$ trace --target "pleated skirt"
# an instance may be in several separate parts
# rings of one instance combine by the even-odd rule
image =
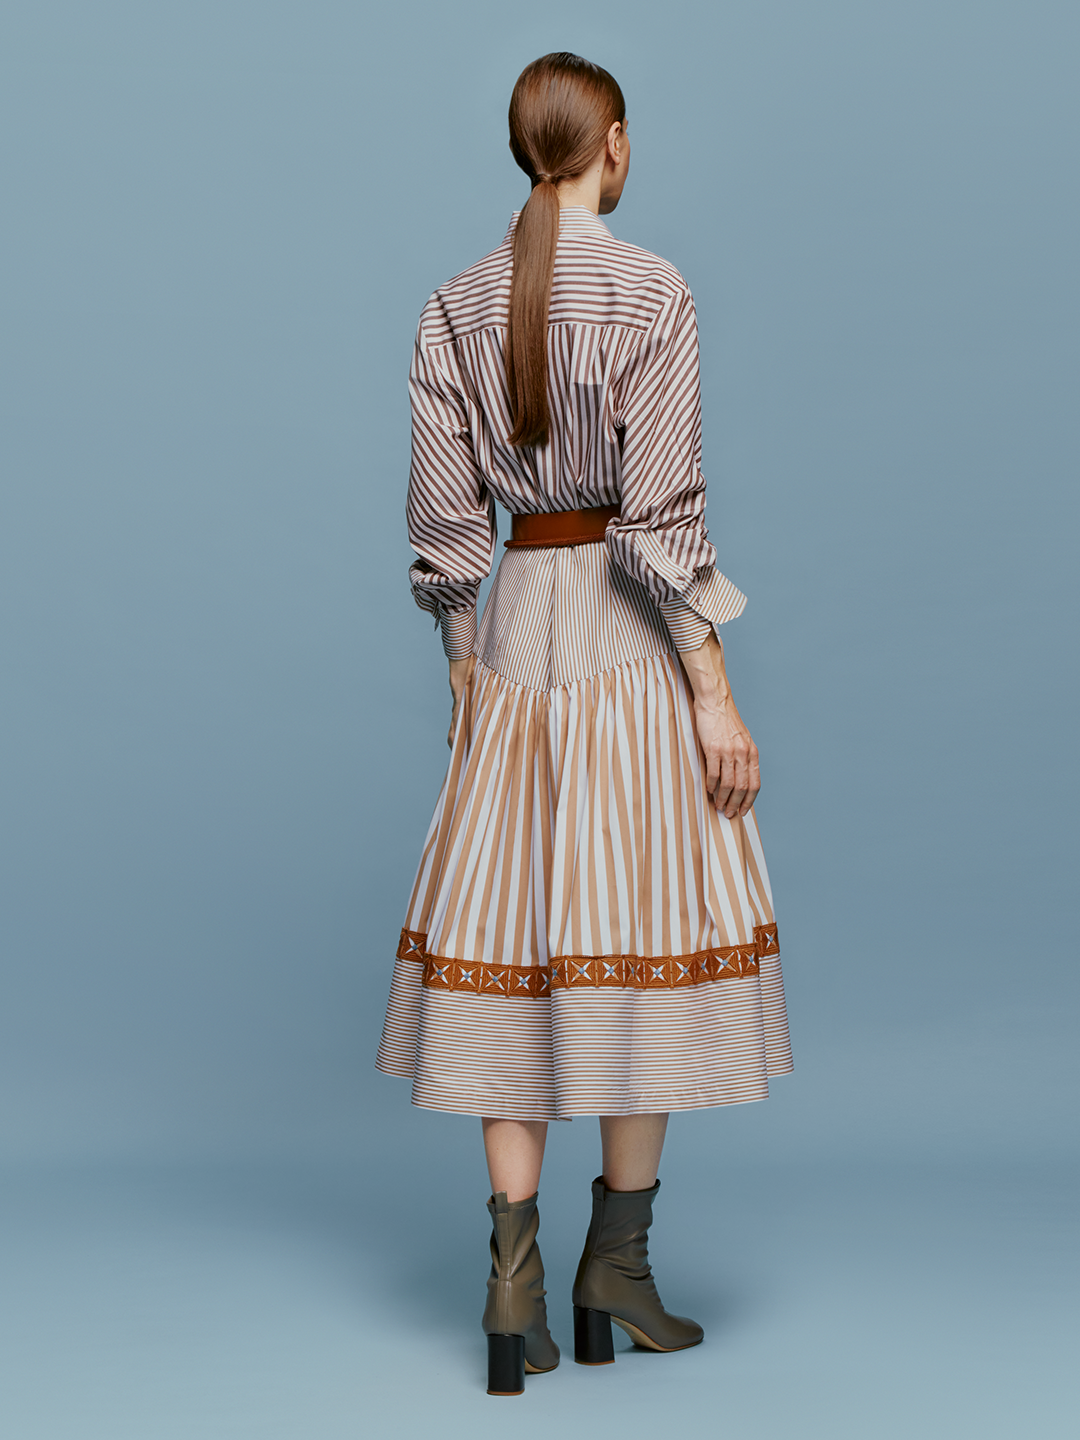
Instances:
[[[709,801],[689,686],[664,621],[647,593],[596,544],[508,551],[501,563],[478,631],[475,669],[462,701],[449,767],[428,831],[399,943],[377,1066],[411,1081],[414,1104],[451,1112],[530,1120],[685,1110],[767,1098],[769,1077],[792,1070],[777,928],[755,813],[729,822]]]

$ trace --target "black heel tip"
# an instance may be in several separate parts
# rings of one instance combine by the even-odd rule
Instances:
[[[524,1337],[520,1335],[492,1334],[488,1336],[488,1394],[498,1396],[513,1396],[522,1394],[524,1390],[525,1363],[524,1354]]]
[[[575,1362],[582,1365],[595,1366],[611,1364],[615,1361],[610,1314],[574,1305]]]

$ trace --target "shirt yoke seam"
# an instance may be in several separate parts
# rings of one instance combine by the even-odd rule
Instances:
[[[501,321],[479,325],[472,329],[459,332],[444,340],[436,340],[426,337],[426,347],[429,352],[445,349],[452,346],[457,342],[493,330],[506,330],[507,322]],[[549,328],[560,328],[571,325],[589,325],[604,329],[621,330],[636,334],[645,334],[652,328],[650,324],[637,325],[616,321],[589,321],[577,319],[549,321]]]

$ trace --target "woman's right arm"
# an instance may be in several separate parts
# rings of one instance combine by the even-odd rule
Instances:
[[[730,819],[746,815],[752,807],[760,789],[760,775],[758,751],[735,705],[727,678],[722,647],[715,634],[711,633],[699,649],[680,652],[680,658],[693,689],[695,721],[699,740],[706,759],[706,787],[718,810]]]
[[[477,592],[484,577],[490,572],[494,556],[495,532],[494,505],[475,460],[468,413],[457,383],[451,337],[438,329],[439,309],[429,302],[418,330],[409,383],[412,414],[412,454],[407,505],[409,538],[419,557],[410,568],[410,579],[416,604],[436,617],[451,670],[451,687],[455,697],[455,714],[475,641]]]

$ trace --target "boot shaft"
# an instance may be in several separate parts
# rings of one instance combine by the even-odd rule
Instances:
[[[575,1290],[580,1287],[589,1264],[595,1259],[635,1279],[645,1279],[650,1273],[648,1254],[648,1232],[652,1222],[652,1202],[659,1189],[660,1182],[645,1190],[626,1192],[613,1191],[607,1188],[602,1176],[594,1180],[592,1187],[593,1208],[591,1221],[575,1284]]]
[[[517,1202],[508,1202],[505,1192],[500,1192],[489,1200],[487,1206],[492,1222],[491,1250],[493,1270],[492,1280],[510,1281],[528,1260],[535,1245],[539,1227],[538,1194]]]

